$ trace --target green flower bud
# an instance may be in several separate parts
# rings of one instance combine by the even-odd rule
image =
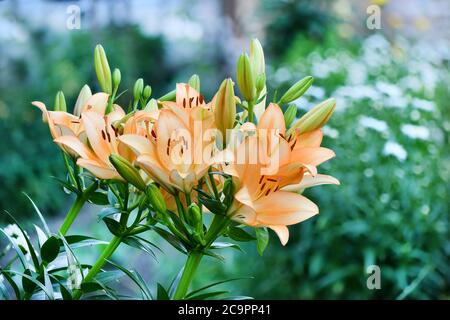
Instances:
[[[108,157],[110,161],[120,175],[128,182],[133,185],[138,189],[142,191],[146,190],[146,185],[139,173],[138,169],[135,168],[128,160],[121,156],[117,154],[113,154]]]
[[[175,101],[176,99],[176,90],[173,90],[171,91],[166,94],[162,96],[157,100],[161,101]]]
[[[202,215],[200,209],[197,204],[193,203],[189,206],[188,211],[188,216],[189,222],[194,229],[199,233],[203,233],[203,226]]]
[[[237,82],[240,90],[246,101],[253,101],[255,97],[255,86],[252,68],[249,58],[247,54],[243,53],[238,59],[237,68]]]
[[[146,193],[149,200],[154,210],[159,213],[163,215],[167,214],[166,213],[167,207],[163,196],[161,192],[158,187],[154,184],[153,183],[149,185],[148,185]]]
[[[152,111],[154,111],[158,110],[158,105],[157,100],[153,99],[149,99],[151,100],[148,102],[143,110],[147,112]]]
[[[258,39],[252,39],[250,43],[250,60],[254,74],[255,79],[258,75],[266,73],[265,72],[265,63],[264,52],[262,47],[261,44]]]
[[[297,114],[297,106],[293,104],[291,104],[286,110],[284,114],[284,116],[286,128],[289,128],[292,123],[295,119]]]
[[[336,100],[332,98],[327,100],[326,100],[316,106],[309,111],[303,116],[288,130],[288,135],[295,130],[300,133],[304,133],[312,131],[320,128],[324,126],[334,112],[336,105]]]
[[[133,91],[134,102],[139,101],[140,98],[142,94],[144,86],[144,82],[142,78],[140,78],[135,82],[134,86]]]
[[[266,77],[264,73],[260,74],[256,77],[255,88],[256,86],[256,91],[259,93],[263,90],[266,84]]]
[[[236,114],[236,101],[233,88],[234,84],[230,78],[223,81],[216,95],[214,111],[215,121],[216,124],[221,133],[225,144],[226,140],[226,133],[227,129],[232,129],[234,125]]]
[[[114,89],[114,90],[118,90],[117,89],[121,81],[121,73],[119,69],[117,68],[115,68],[113,72],[112,78]]]
[[[280,105],[288,103],[293,101],[297,99],[303,95],[309,88],[312,85],[313,81],[313,77],[309,76],[306,77],[300,80],[292,86],[286,92],[281,98],[278,103]]]
[[[97,77],[99,83],[102,90],[106,93],[111,94],[112,92],[112,80],[111,73],[108,61],[104,50],[101,45],[96,45],[94,52],[94,64]]]
[[[92,93],[88,85],[84,85],[80,91],[75,104],[73,114],[76,116],[80,116],[82,110],[88,100],[92,95]]]
[[[55,111],[60,111],[67,112],[67,108],[65,99],[64,95],[62,91],[58,91],[55,97],[54,110]]]
[[[143,97],[144,101],[146,101],[150,98],[152,91],[152,90],[151,86],[147,85],[144,88],[143,93]]]
[[[190,86],[196,90],[198,92],[200,92],[200,79],[198,75],[197,74],[193,74],[190,78],[188,82],[189,86]]]

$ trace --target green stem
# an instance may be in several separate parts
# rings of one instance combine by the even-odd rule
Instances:
[[[195,272],[200,262],[203,255],[200,251],[193,251],[188,254],[188,257],[181,277],[175,293],[174,295],[174,299],[177,300],[183,299],[186,295]]]
[[[118,247],[122,241],[122,237],[114,236],[108,245],[104,250],[101,255],[89,271],[85,278],[83,279],[83,283],[87,283],[93,280],[93,279],[101,269],[106,262],[111,256]],[[80,299],[81,295],[82,295],[82,291],[78,289],[74,291],[73,295],[73,299],[76,300]]]
[[[189,288],[189,286],[193,278],[195,272],[200,262],[203,255],[203,251],[191,251],[188,255],[188,257],[179,283],[173,298],[177,300],[184,298]],[[212,222],[210,227],[206,236],[206,244],[204,250],[207,250],[217,237],[221,235],[223,231],[228,225],[230,221],[227,216],[219,215],[215,215]]]
[[[253,101],[248,101],[248,121],[250,122],[254,122],[254,116],[253,111],[254,105]]]
[[[59,233],[65,236],[84,204],[87,200],[90,194],[96,187],[96,183],[93,183],[93,184],[83,191],[81,194],[77,195],[76,199],[64,220],[60,228]]]

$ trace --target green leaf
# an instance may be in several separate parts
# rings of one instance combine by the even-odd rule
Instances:
[[[167,292],[163,286],[159,283],[157,283],[157,300],[170,300],[170,298]]]
[[[89,202],[93,203],[94,204],[103,206],[109,204],[109,201],[107,193],[96,191],[97,192],[92,192],[89,197]]]
[[[169,232],[161,228],[156,226],[152,226],[153,231],[154,230],[163,238],[169,243],[176,249],[185,254],[187,253],[187,251],[183,243],[176,237]]]
[[[118,270],[114,270],[112,271],[105,271],[100,273],[96,275],[95,280],[103,284],[107,284],[114,281],[118,281],[119,279],[123,277],[124,273]]]
[[[48,292],[47,288],[40,282],[27,274],[12,270],[4,270],[4,272],[5,272],[18,275],[29,280],[34,283],[41,289],[43,290],[46,295],[50,298],[54,297],[53,296],[52,293]]]
[[[130,246],[138,249],[143,251],[151,256],[157,261],[156,256],[150,245],[140,240],[138,237],[134,236],[129,236],[125,238],[124,237],[123,242],[126,244]]]
[[[269,240],[269,234],[267,228],[263,227],[265,228],[255,228],[256,235],[257,241],[257,250],[260,256],[262,256],[268,244]]]
[[[231,243],[227,242],[215,242],[211,244],[210,249],[217,249],[232,248],[236,249],[240,251],[242,251],[242,249],[236,244]]]
[[[116,236],[121,236],[124,231],[125,231],[123,226],[116,220],[110,218],[104,217],[103,220],[111,233]]]
[[[44,284],[49,294],[48,296],[50,300],[54,300],[54,293],[53,286],[47,271],[45,267],[43,267],[42,274],[43,272]]]
[[[41,250],[41,256],[43,260],[47,263],[49,263],[54,260],[58,256],[60,249],[60,240],[54,236],[52,236],[47,239],[47,241],[42,245]]]
[[[34,281],[32,281],[25,277],[23,277],[22,280],[22,287],[26,293],[33,293],[37,286]],[[30,269],[26,269],[24,272],[24,274],[29,276],[34,278],[32,279],[36,279]]]
[[[139,273],[134,270],[129,270],[109,260],[108,261],[108,262],[123,272],[138,286],[142,293],[144,298],[148,300],[154,299],[153,298],[149,289],[147,285],[140,275]]]
[[[228,231],[228,236],[232,239],[234,240],[243,242],[255,240],[256,238],[243,229],[239,227],[230,227]]]
[[[8,211],[4,211],[8,216],[17,226],[20,230],[27,244],[28,250],[27,250],[30,255],[32,259],[35,270],[39,270],[40,264],[33,246],[32,245],[27,235],[21,226],[18,222]]]
[[[0,268],[0,274],[3,274],[4,278],[8,281],[9,285],[11,286],[13,290],[17,300],[20,300],[21,298],[20,290],[18,286],[10,275],[6,272]]]
[[[114,207],[105,207],[107,208],[103,208],[98,215],[98,221],[103,220],[104,220],[105,217],[108,217],[115,214],[119,214],[122,213],[121,209]]]
[[[42,214],[39,209],[31,198],[25,193],[23,193],[29,200],[31,203],[35,211],[39,217],[41,221],[44,228],[45,232],[47,236],[50,236],[51,234],[50,230]]]
[[[72,300],[72,294],[70,292],[64,285],[60,284],[59,286],[62,298],[64,299],[62,300]]]
[[[216,297],[223,294],[228,293],[228,291],[217,291],[215,292],[210,292],[194,296],[192,296],[188,298],[185,299],[187,300],[205,300],[209,298]]]
[[[26,269],[28,268],[28,264],[24,254],[22,250],[17,244],[4,230],[0,228],[0,232],[4,234],[7,238],[16,252],[22,265],[24,269]]]
[[[203,291],[213,287],[221,284],[230,282],[234,281],[250,279],[253,279],[253,277],[242,277],[240,278],[235,278],[219,281],[200,288],[195,290],[191,292],[186,295],[186,298],[188,298]]]

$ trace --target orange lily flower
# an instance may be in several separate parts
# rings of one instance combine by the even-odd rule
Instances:
[[[159,117],[154,124],[150,135],[144,136],[125,134],[118,139],[131,148],[138,156],[136,162],[148,175],[152,179],[158,183],[173,195],[177,190],[189,193],[192,189],[205,174],[217,155],[214,142],[214,134],[210,135],[211,141],[203,141],[204,134],[210,129],[214,130],[214,115],[209,104],[205,104],[203,96],[187,84],[177,84],[176,91],[176,102],[162,102],[163,108],[159,113]]]
[[[315,177],[317,173],[316,166],[334,156],[333,151],[319,146],[323,137],[320,129],[309,133],[297,135],[290,139],[283,137],[286,131],[283,114],[278,105],[270,104],[263,114],[257,127],[247,124],[243,126],[247,131],[255,130],[256,134],[247,136],[236,150],[235,161],[229,165],[224,166],[224,171],[232,175],[238,191],[235,195],[235,199],[228,213],[234,219],[242,223],[255,227],[267,226],[276,232],[284,246],[287,242],[289,235],[287,226],[301,222],[319,213],[318,207],[312,202],[302,195],[288,191],[288,186],[295,184],[300,184],[305,177]],[[323,179],[321,183],[334,182],[336,181]],[[300,190],[306,185],[297,186]],[[252,159],[256,154],[258,159]]]

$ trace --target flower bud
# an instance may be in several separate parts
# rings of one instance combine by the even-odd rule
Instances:
[[[176,90],[173,90],[171,91],[166,94],[162,96],[157,100],[161,101],[175,101],[176,99]]]
[[[193,74],[190,78],[188,82],[189,86],[193,88],[198,92],[200,92],[200,79],[198,75],[197,74]]]
[[[188,215],[189,223],[190,223],[192,227],[194,227],[197,232],[203,232],[203,226],[202,215],[200,209],[196,203],[193,203],[189,206],[188,211]]]
[[[151,86],[147,85],[144,88],[143,93],[143,97],[144,101],[146,101],[150,98],[152,91],[152,90]]]
[[[139,173],[138,169],[135,168],[128,160],[121,156],[117,154],[112,154],[108,157],[110,161],[122,178],[126,181],[133,185],[138,189],[142,191],[146,189],[146,185]]]
[[[75,104],[73,114],[76,116],[80,116],[81,112],[89,98],[92,96],[92,93],[88,85],[84,85],[80,91]]]
[[[114,90],[118,90],[117,89],[121,81],[121,73],[119,69],[115,68],[113,72],[112,79],[113,84],[114,88]]]
[[[66,103],[64,95],[62,91],[58,91],[55,97],[54,110],[55,111],[60,111],[67,112],[67,110]]]
[[[246,101],[253,101],[255,97],[255,86],[253,74],[251,64],[249,58],[247,54],[243,53],[238,59],[237,68],[237,82],[240,90]]]
[[[161,192],[158,187],[154,184],[153,183],[149,185],[148,185],[146,193],[149,200],[153,208],[156,212],[161,214],[164,215],[166,214],[167,207],[163,196]]]
[[[101,88],[103,92],[110,94],[112,93],[112,80],[111,73],[108,61],[104,50],[101,45],[96,45],[94,52],[94,64],[97,77]]]
[[[255,87],[257,92],[260,93],[264,88],[266,84],[266,77],[264,73],[260,74],[256,77]]]
[[[300,133],[304,133],[312,131],[320,128],[324,126],[334,112],[336,105],[335,99],[331,98],[331,99],[326,100],[316,106],[309,111],[303,116],[293,125],[289,131],[295,130]]]
[[[265,65],[264,52],[262,47],[261,44],[258,39],[252,39],[250,43],[250,60],[254,74],[254,77],[265,73]]]
[[[226,133],[227,129],[232,129],[234,125],[236,114],[236,102],[233,88],[234,84],[230,78],[223,81],[216,95],[214,111],[215,122],[218,128],[222,134],[223,142],[226,142]]]
[[[142,78],[140,78],[135,82],[134,86],[133,91],[134,102],[139,101],[140,98],[142,94],[144,85],[144,82]]]
[[[312,85],[313,81],[313,77],[309,76],[306,77],[300,80],[292,86],[286,92],[281,98],[278,103],[280,105],[288,103],[294,101],[303,95],[309,88]]]
[[[147,112],[154,111],[158,110],[158,105],[157,100],[153,99],[149,99],[151,100],[148,102],[143,110]]]
[[[287,129],[288,128],[289,128],[293,121],[295,120],[297,112],[297,106],[293,104],[291,104],[286,110],[284,114],[285,125]]]

